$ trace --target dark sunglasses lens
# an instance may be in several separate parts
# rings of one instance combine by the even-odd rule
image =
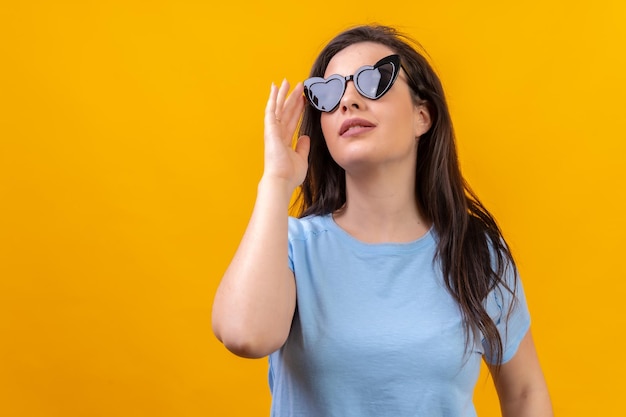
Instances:
[[[392,63],[386,63],[378,67],[362,71],[358,76],[356,83],[363,94],[367,97],[373,99],[378,99],[390,88],[393,81],[395,68]]]
[[[311,102],[316,108],[322,111],[331,111],[336,107],[340,100],[343,92],[343,83],[341,79],[337,78],[331,78],[331,79],[313,83],[308,89],[308,95]]]

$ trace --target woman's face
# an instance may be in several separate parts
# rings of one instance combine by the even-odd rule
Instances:
[[[430,128],[430,119],[426,107],[422,105],[415,105],[406,79],[406,75],[402,69],[395,82],[387,93],[377,100],[371,100],[359,94],[352,81],[347,82],[346,90],[338,106],[332,113],[321,113],[321,125],[328,148],[334,160],[349,174],[365,170],[370,173],[378,170],[405,164],[410,168],[416,162],[417,138]],[[335,74],[345,76],[354,74],[356,70],[365,65],[373,65],[381,59],[395,52],[383,44],[364,42],[349,46],[338,53],[331,59],[324,75],[326,77]]]

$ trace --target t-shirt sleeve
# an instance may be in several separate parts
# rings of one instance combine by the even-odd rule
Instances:
[[[512,267],[508,267],[505,279],[510,288],[514,293],[501,286],[496,287],[488,296],[487,301],[487,311],[494,322],[501,337],[503,348],[501,364],[509,361],[516,353],[521,341],[528,331],[530,326],[530,316],[523,287],[516,270]],[[483,345],[486,363],[495,364],[496,358],[490,351],[488,345],[483,338]]]
[[[300,239],[302,232],[302,227],[299,219],[290,216],[288,219],[288,265],[293,273],[295,269],[294,262],[294,240]]]

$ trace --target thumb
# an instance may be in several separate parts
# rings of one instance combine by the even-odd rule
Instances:
[[[302,157],[305,161],[308,161],[308,156],[310,149],[310,137],[305,135],[304,135],[300,137],[299,136],[295,149],[296,153]]]

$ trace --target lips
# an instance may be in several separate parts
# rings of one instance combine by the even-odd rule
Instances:
[[[365,132],[370,130],[376,126],[375,124],[364,119],[355,118],[353,119],[349,119],[343,122],[340,129],[339,134],[340,136],[356,134]]]

